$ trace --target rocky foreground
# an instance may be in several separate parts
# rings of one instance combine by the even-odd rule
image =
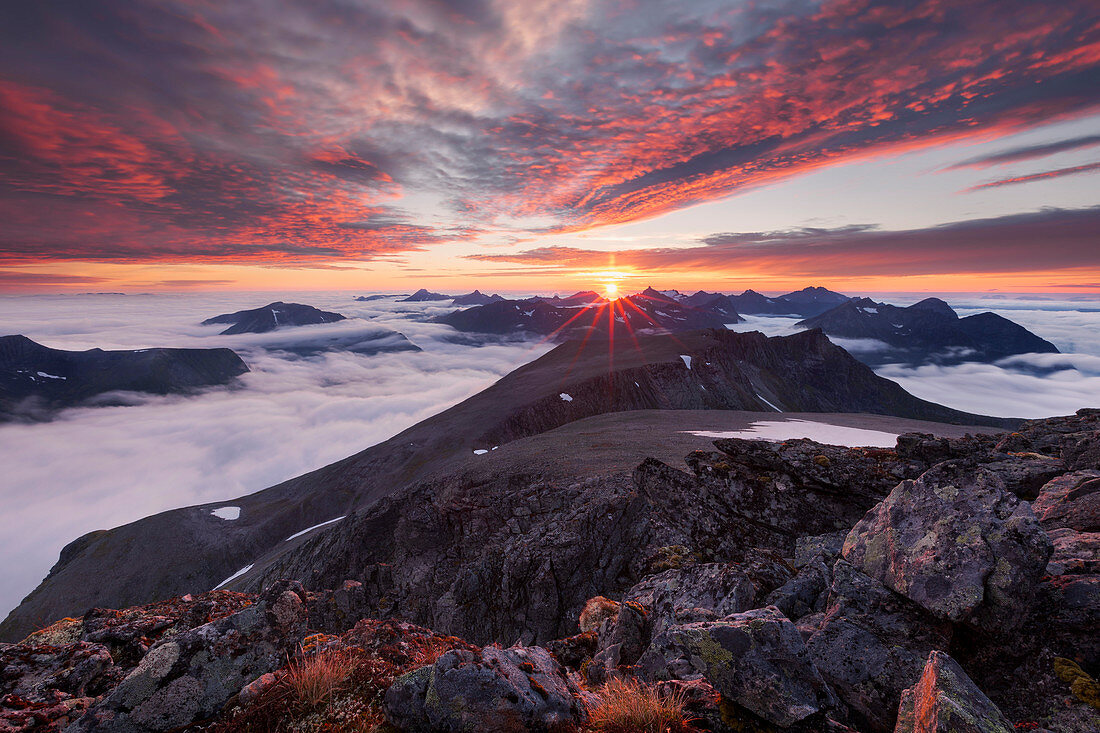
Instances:
[[[1075,416],[1028,422],[1015,433],[948,439],[907,433],[893,449],[848,449],[814,443],[717,440],[716,450],[691,454],[688,474],[649,458],[626,485],[482,487],[481,498],[430,493],[389,519],[386,501],[297,557],[295,571],[332,543],[361,546],[341,567],[347,580],[332,583],[333,564],[302,581],[277,579],[255,594],[219,591],[123,610],[91,609],[78,618],[63,619],[0,651],[0,730],[137,731],[211,730],[502,731],[971,731],[1100,731],[1100,410],[1083,410]],[[630,706],[664,711],[645,722],[624,712]]]

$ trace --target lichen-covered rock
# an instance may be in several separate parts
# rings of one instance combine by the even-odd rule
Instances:
[[[627,592],[624,598],[638,603],[648,611],[652,621],[653,633],[659,633],[669,626],[705,620],[712,620],[751,609],[757,591],[753,579],[737,564],[705,563],[667,571],[646,577]]]
[[[480,652],[457,650],[442,655],[434,664],[416,670],[398,679],[386,692],[384,706],[387,719],[401,730],[416,733],[443,733],[465,731],[483,731],[487,733],[509,733],[522,730],[549,731],[587,720],[587,709],[583,692],[569,679],[547,651],[538,647],[514,647],[506,649],[487,647]]]
[[[1100,470],[1087,470],[1067,473],[1046,483],[1040,490],[1032,508],[1041,525],[1048,531],[1057,528],[1068,528],[1083,532],[1100,532]]]
[[[816,665],[837,696],[871,729],[882,732],[893,728],[901,692],[918,678],[928,653],[934,649],[946,647],[951,639],[951,624],[933,619],[916,604],[856,570],[842,559],[832,567],[833,579],[825,615],[814,627],[803,621],[802,625],[808,633],[807,647]]]
[[[768,605],[774,605],[789,618],[796,620],[811,613],[824,610],[825,592],[831,584],[831,571],[822,558],[818,558],[803,565],[795,576],[767,596],[764,602]]]
[[[305,636],[308,612],[305,601],[306,594],[298,582],[280,581],[265,589],[258,603],[231,615],[184,632],[161,638],[122,682],[105,699],[90,710],[68,729],[69,733],[133,733],[137,731],[166,731],[180,728],[217,713],[229,699],[258,677],[280,667]]]
[[[943,651],[934,651],[930,655],[917,684],[903,692],[895,733],[1013,733],[1014,728],[989,698],[976,686],[954,660]]]
[[[997,474],[959,462],[939,463],[916,480],[901,482],[886,498],[857,523],[847,537],[843,550],[844,558],[862,572],[917,603],[937,617],[990,630],[1010,630],[1020,624],[1053,549],[1028,505],[1006,490]]]
[[[655,680],[704,678],[727,699],[775,725],[790,726],[835,704],[835,698],[814,664],[796,627],[776,609],[770,607],[731,615],[718,621],[673,626],[656,636],[636,667],[642,675]]]

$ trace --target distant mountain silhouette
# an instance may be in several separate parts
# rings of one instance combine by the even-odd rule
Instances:
[[[565,338],[584,333],[613,333],[616,338],[647,331],[677,332],[702,328],[723,328],[727,324],[742,321],[727,296],[715,295],[698,306],[689,306],[660,291],[649,288],[641,293],[609,301],[592,292],[581,292],[567,298],[534,298],[523,300],[503,300],[440,316],[435,321],[453,326],[460,331],[499,334],[524,333]]]
[[[225,335],[249,333],[264,333],[285,327],[337,322],[346,319],[342,314],[320,310],[312,306],[294,303],[287,303],[279,301],[258,308],[220,315],[204,320],[201,325],[224,324],[232,324],[220,334]]]
[[[852,339],[869,339],[881,342],[887,347],[880,351],[860,351],[858,357],[870,363],[900,361],[912,363],[955,363],[963,361],[991,362],[1008,356],[1025,353],[1059,353],[1055,346],[1016,323],[990,312],[960,318],[946,302],[937,298],[928,298],[908,307],[899,307],[863,298],[848,301],[818,316],[801,321],[799,325],[809,328],[819,328],[832,337]]]
[[[54,410],[85,404],[93,398],[112,392],[129,391],[156,394],[186,393],[205,387],[227,383],[249,369],[236,353],[227,348],[205,349],[155,348],[127,351],[106,351],[99,349],[68,351],[49,348],[21,335],[0,336],[0,420],[23,418],[32,419],[48,417]]]
[[[450,300],[452,296],[431,292],[422,288],[411,295],[397,302],[422,302],[435,301]]]
[[[504,298],[498,294],[486,295],[475,289],[473,292],[464,295],[454,296],[452,304],[458,306],[467,306],[484,305],[493,302],[504,300]]]

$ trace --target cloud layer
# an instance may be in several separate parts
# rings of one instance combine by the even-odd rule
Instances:
[[[318,330],[358,333],[384,326],[406,333],[424,352],[364,356],[334,352],[310,359],[282,358],[255,348],[267,335],[217,336],[218,327],[200,327],[197,322],[216,314],[264,304],[263,296],[89,296],[8,298],[3,301],[3,333],[14,329],[56,348],[139,348],[145,346],[231,346],[238,349],[253,371],[242,378],[243,389],[217,389],[192,398],[142,397],[132,406],[68,410],[50,424],[0,425],[0,557],[0,616],[16,605],[45,575],[63,545],[85,532],[115,526],[170,508],[240,496],[356,453],[488,386],[500,376],[549,348],[524,344],[457,345],[444,340],[451,328],[412,320],[440,310],[439,305],[352,302],[350,295],[313,295],[305,302],[372,320],[351,320]]]
[[[1083,114],[1097,105],[1095,80],[1100,64],[1100,8],[1089,0],[1037,3],[1020,0],[829,0],[820,3],[626,0],[366,0],[200,2],[196,0],[59,0],[47,3],[7,3],[0,12],[0,213],[0,262],[60,259],[285,263],[386,256],[443,243],[528,231],[568,231],[649,217],[850,159],[891,153],[979,134],[988,136]]]

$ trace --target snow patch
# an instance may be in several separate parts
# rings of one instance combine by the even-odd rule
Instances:
[[[784,411],[759,394],[755,395],[766,404],[771,407],[778,412],[782,412]]]
[[[295,533],[288,537],[283,542],[295,539],[316,529],[336,522],[344,519],[346,515],[342,515],[340,516],[320,523]]]
[[[806,420],[785,420],[783,421],[764,421],[754,422],[749,428],[735,431],[681,431],[697,436],[709,438],[739,438],[781,441],[798,438],[807,438],[825,444],[853,447],[880,447],[887,448],[896,446],[898,434],[860,428],[853,428]]]
[[[251,570],[254,566],[254,564],[250,564],[240,569],[217,585],[211,590],[217,590]]]
[[[690,370],[692,367],[692,357],[688,355],[680,355],[680,358],[684,361],[686,368]]]
[[[573,402],[573,397],[565,392],[559,394],[561,400],[565,402]]]
[[[49,374],[38,370],[37,375],[44,378],[60,380],[66,380],[67,377]]]
[[[221,519],[229,521],[233,521],[239,519],[241,512],[240,507],[234,506],[226,506],[211,510],[212,515]]]
[[[483,455],[488,453],[489,451],[486,449],[476,449],[472,451],[476,455]]]

